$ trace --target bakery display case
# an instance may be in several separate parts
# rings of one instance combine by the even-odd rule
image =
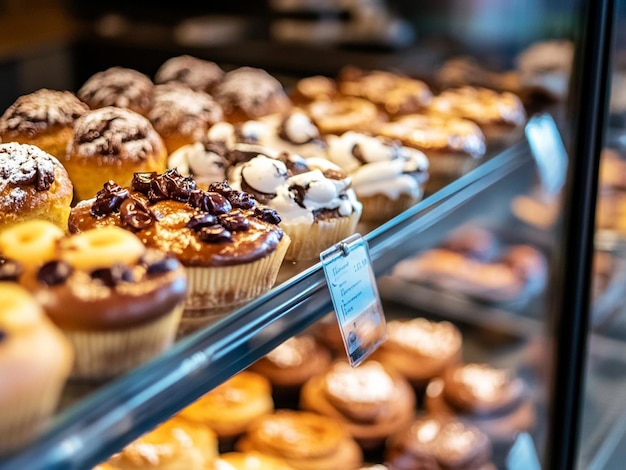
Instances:
[[[575,41],[550,46],[555,60],[537,73],[554,87],[547,91],[527,76],[527,88],[520,86],[521,72],[512,72],[512,36],[501,39],[505,48],[481,60],[456,57],[459,52],[474,53],[483,41],[496,41],[476,33],[469,24],[456,39],[438,43],[425,36],[422,44],[409,33],[382,34],[401,17],[401,28],[426,28],[403,2],[394,2],[398,16],[390,13],[377,26],[377,43],[363,41],[357,20],[351,37],[335,36],[321,47],[294,35],[291,21],[328,18],[318,12],[295,15],[286,2],[271,2],[270,29],[258,34],[264,16],[254,19],[241,13],[247,2],[234,3],[226,36],[246,30],[243,41],[189,44],[171,35],[172,28],[193,25],[214,19],[205,17],[163,20],[161,5],[154,11],[156,30],[140,20],[136,36],[130,33],[137,14],[130,10],[127,17],[98,16],[96,3],[87,10],[71,5],[85,30],[72,49],[76,81],[65,88],[77,90],[94,73],[116,64],[131,67],[152,75],[165,59],[183,53],[215,60],[232,68],[238,65],[258,66],[276,74],[290,90],[303,78],[319,73],[346,81],[364,79],[359,73],[341,68],[348,64],[368,69],[401,70],[420,78],[442,96],[441,84],[487,86],[502,92],[514,88],[523,95],[529,119],[490,135],[484,159],[463,158],[464,172],[448,174],[428,189],[425,197],[388,221],[362,220],[356,228],[369,246],[369,255],[388,325],[389,342],[415,318],[453,324],[464,340],[450,371],[410,383],[417,396],[409,408],[444,416],[462,414],[489,436],[493,453],[484,452],[497,468],[604,468],[624,437],[623,416],[626,403],[619,392],[626,384],[622,282],[626,279],[626,254],[618,219],[623,137],[618,116],[605,114],[614,2],[606,0],[591,5],[533,2],[549,13],[568,11],[569,29],[559,23],[560,34]],[[150,360],[105,383],[71,382],[66,386],[59,410],[42,433],[26,446],[0,460],[0,469],[91,469],[255,363],[289,339],[309,334],[328,340],[339,331],[332,315],[333,305],[322,265],[316,261],[283,263],[273,289],[207,320],[189,319],[172,345]],[[396,434],[388,452],[380,449],[382,441],[358,435],[367,462],[390,462],[412,452],[412,443]],[[612,205],[596,209],[604,221],[594,240],[594,208],[601,146],[612,148],[617,155],[604,182]],[[459,377],[473,377],[479,390],[509,387],[498,405],[466,402],[452,391],[467,386]],[[320,384],[299,405],[322,414],[317,399],[326,393]],[[372,357],[382,363],[397,360],[398,350],[381,348]],[[449,2],[450,27],[459,13],[457,2]],[[298,400],[282,401],[275,395],[276,407],[296,407]],[[249,449],[260,443],[262,437],[250,435],[245,442]],[[565,100],[562,81],[568,79],[572,69],[569,98]],[[403,133],[389,124],[384,131],[401,140]],[[548,27],[533,39],[551,36]],[[333,356],[345,356],[341,342]],[[302,52],[315,56],[303,65]],[[476,7],[477,24],[485,12]],[[492,95],[483,94],[478,100],[489,101]],[[417,126],[416,121],[405,121],[404,126]],[[479,416],[468,416],[475,406]],[[411,341],[429,343],[419,336]],[[346,12],[336,17],[346,22]],[[220,443],[226,451],[233,445]]]

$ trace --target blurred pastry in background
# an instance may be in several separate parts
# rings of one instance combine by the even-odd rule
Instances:
[[[178,83],[182,84],[196,91],[205,92],[211,94],[213,90],[222,79],[225,73],[215,62],[205,60],[188,55],[174,56],[167,60],[160,66],[155,75],[154,80],[155,84]]]
[[[297,81],[294,86],[290,96],[294,104],[300,106],[316,101],[328,101],[334,99],[338,93],[336,80],[320,75],[313,75],[315,76],[305,77]]]
[[[319,100],[311,102],[303,108],[310,117],[319,130],[322,135],[326,135],[330,134],[339,135],[349,131],[366,132],[375,132],[379,125],[387,120],[386,116],[379,110],[375,104],[368,100],[361,98],[349,96],[339,96],[329,100]]]
[[[214,464],[214,470],[296,470],[282,459],[254,451],[248,452],[230,452],[221,454]]]
[[[495,368],[486,364],[468,363],[449,368],[440,378],[433,379],[427,387],[425,401],[426,410],[432,414],[453,417],[478,428],[488,436],[495,444],[512,444],[519,433],[529,431],[535,424],[535,410],[526,384],[510,370]]]
[[[154,91],[154,84],[147,75],[132,69],[116,66],[92,75],[81,87],[77,93],[78,97],[92,109],[96,109],[109,106],[114,106],[129,109],[146,117],[153,105]]]

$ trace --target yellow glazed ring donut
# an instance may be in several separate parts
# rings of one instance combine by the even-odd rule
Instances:
[[[56,251],[57,242],[64,236],[64,232],[56,225],[51,222],[40,220],[30,220],[25,222],[18,224],[0,233],[0,252],[8,258],[19,262],[28,267],[33,267],[44,263],[54,258]]]

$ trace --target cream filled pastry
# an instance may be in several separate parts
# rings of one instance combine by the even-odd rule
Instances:
[[[488,437],[478,429],[451,418],[432,415],[422,415],[412,423],[410,427],[392,438],[386,451],[385,460],[387,467],[391,470],[437,469],[456,470],[495,470],[495,466],[491,462],[492,447]]]
[[[340,136],[327,136],[328,148],[326,154],[329,159],[348,172],[352,180],[352,185],[360,202],[363,202],[363,221],[383,221],[402,212],[419,201],[423,193],[423,186],[428,177],[429,162],[426,156],[419,150],[402,146],[399,141],[381,137],[374,137],[354,132],[348,132]]]
[[[283,228],[292,240],[292,244],[285,258],[293,260],[315,259],[322,250],[353,233],[363,208],[350,187],[351,179],[335,165],[323,159],[307,159],[301,166],[297,159],[275,158],[259,155],[238,167],[234,172],[233,184],[237,184],[237,178],[242,188],[249,189],[255,196],[277,211],[281,216]],[[296,171],[290,170],[290,165],[295,165]]]
[[[197,182],[200,187],[206,188],[212,183],[223,181],[226,177],[226,170],[229,163],[225,156],[227,152],[226,148],[223,144],[211,142],[206,139],[201,139],[203,140],[182,146],[173,152],[168,159],[168,168],[177,170],[181,175],[188,176],[192,176]]]
[[[528,395],[528,390],[524,382],[509,370],[495,368],[485,364],[475,364],[471,363],[453,367],[446,371],[441,378],[434,379],[427,387],[425,404],[427,411],[456,417],[479,428],[495,442],[506,444],[511,444],[519,433],[527,431],[534,425],[535,419],[534,407]]]
[[[460,331],[452,324],[448,322],[436,322],[421,318],[402,320],[392,320],[387,323],[387,339],[375,353],[372,357],[384,365],[387,369],[395,371],[407,378],[416,389],[423,391],[429,380],[440,375],[450,367],[460,362],[461,358],[462,339]]]
[[[372,361],[367,362],[354,369],[346,362],[338,361],[325,373],[312,378],[302,387],[300,406],[304,409],[328,416],[341,422],[357,442],[365,449],[369,450],[381,447],[386,438],[404,428],[412,421],[415,407],[415,396],[408,382],[401,376],[387,371],[378,362]]]

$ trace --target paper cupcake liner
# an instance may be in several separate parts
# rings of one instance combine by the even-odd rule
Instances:
[[[0,456],[7,454],[25,445],[36,437],[45,426],[49,418],[56,409],[67,375],[67,370],[62,373],[51,373],[40,379],[37,383],[33,383],[28,387],[22,387],[19,393],[13,393],[7,396],[2,403],[2,414],[0,425]]]
[[[94,331],[82,330],[64,331],[76,351],[76,358],[71,375],[71,379],[92,380],[105,380],[128,371],[156,356],[169,347],[173,342],[176,330],[183,311],[184,306],[180,305],[167,314],[149,323],[118,330]]]
[[[422,193],[417,195],[401,194],[397,199],[393,199],[383,194],[377,194],[370,196],[363,196],[359,195],[359,200],[363,206],[363,210],[360,222],[384,222],[403,212],[414,205],[422,199]]]
[[[201,310],[196,316],[211,314],[227,313],[243,303],[257,297],[272,288],[276,280],[281,264],[290,244],[289,236],[285,235],[274,251],[265,257],[253,262],[239,265],[215,267],[187,267],[188,289],[185,302],[186,316],[194,316],[193,310]]]
[[[286,255],[285,259],[292,261],[310,260],[319,258],[320,252],[344,239],[354,233],[355,229],[360,217],[360,212],[355,212],[348,217],[338,217],[326,220],[320,220],[313,223],[312,225],[303,223],[297,224],[293,224],[282,222],[281,226],[286,233],[290,236],[292,242]]]

